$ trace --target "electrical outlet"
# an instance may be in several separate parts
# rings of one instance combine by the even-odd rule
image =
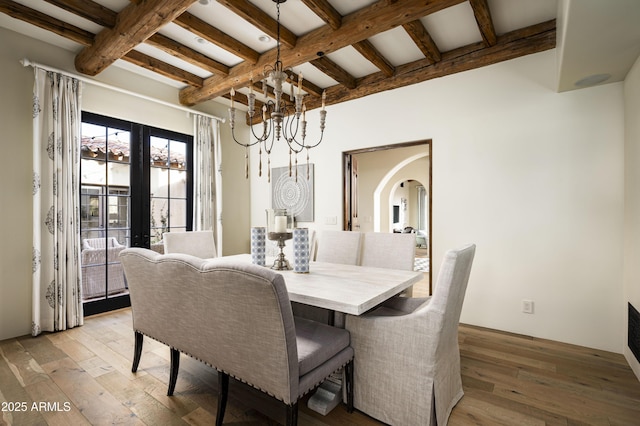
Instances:
[[[534,302],[531,300],[522,300],[522,311],[523,313],[532,314],[534,313]]]

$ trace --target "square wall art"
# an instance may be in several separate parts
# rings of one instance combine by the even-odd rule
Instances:
[[[271,180],[272,182],[272,207],[275,209],[283,208],[293,212],[296,222],[314,222],[314,164],[296,165],[292,170],[291,176],[289,176],[289,167],[284,167],[272,168]],[[297,166],[297,180],[296,177],[296,168]]]

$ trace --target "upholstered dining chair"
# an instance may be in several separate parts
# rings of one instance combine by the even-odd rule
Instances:
[[[216,250],[213,232],[209,230],[209,231],[168,232],[163,234],[164,250],[164,254],[175,253],[181,253],[190,255],[201,258],[212,258],[216,257]]]
[[[415,256],[415,234],[411,233],[398,233],[366,232],[363,236],[360,265],[364,266],[406,270],[414,270]],[[412,297],[412,286],[403,292],[402,295],[408,297]]]
[[[395,233],[373,232],[366,232],[363,236],[360,265],[365,266],[387,268],[392,269],[413,270],[415,258],[415,235],[410,233]]]
[[[351,231],[345,231],[323,230],[318,237],[317,244],[316,261],[323,262],[356,265],[359,263],[360,256],[362,233]]]
[[[452,409],[463,396],[460,368],[460,358],[458,342],[458,324],[476,247],[471,244],[456,250],[450,250],[445,254],[438,276],[433,296],[426,298],[393,298],[372,312],[359,316],[346,316],[346,328],[351,334],[351,342],[357,361],[354,365],[354,407],[381,421],[395,426],[410,425],[446,425]]]
[[[340,264],[358,265],[361,247],[362,232],[325,230],[320,232],[316,242],[316,261]],[[344,323],[344,314],[337,313],[332,317],[333,313],[325,309],[294,302],[292,302],[293,311],[296,316],[305,318],[324,323],[331,323],[342,327]]]

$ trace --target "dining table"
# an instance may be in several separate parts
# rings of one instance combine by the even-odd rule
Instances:
[[[290,301],[304,304],[352,315],[361,315],[392,297],[400,293],[424,278],[424,273],[417,271],[400,270],[321,262],[310,262],[309,273],[298,273],[291,270],[278,270],[284,277]],[[247,254],[225,256],[221,259],[251,263],[251,255]]]
[[[425,277],[423,272],[321,262],[309,262],[309,273],[298,273],[291,270],[277,270],[284,278],[290,301],[313,306],[350,315],[361,315],[389,299],[399,294]],[[309,408],[323,415],[327,414],[342,401],[342,386],[341,373],[324,382],[307,402]],[[252,263],[251,254],[240,254],[238,255],[224,256],[222,259],[247,263]],[[265,265],[270,265],[268,258]]]

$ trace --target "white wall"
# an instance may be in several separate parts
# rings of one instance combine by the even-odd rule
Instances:
[[[32,225],[31,221],[32,193],[32,129],[31,110],[33,79],[33,69],[20,65],[19,60],[26,57],[33,61],[74,73],[73,53],[0,28],[0,90],[2,97],[0,104],[0,127],[2,131],[1,145],[4,160],[0,169],[0,242],[0,340],[31,333],[31,293]],[[85,83],[82,97],[83,109],[89,111],[193,135],[192,118],[185,112]],[[241,167],[229,166],[243,161],[244,153],[228,147],[231,142],[228,125],[221,124],[223,167],[223,198],[224,254],[232,254],[246,251],[248,243],[238,236],[247,232],[249,221],[249,184]],[[178,90],[121,69],[111,67],[96,78],[106,83],[177,104]],[[226,116],[226,107],[213,101],[200,106],[200,111],[219,116]],[[240,122],[240,133],[247,133],[247,128]]]
[[[636,309],[640,310],[640,173],[640,57],[625,79],[624,90],[625,112],[625,220],[624,233],[625,237],[624,276],[624,295],[621,308],[624,313],[624,331],[627,332],[627,303],[631,303]],[[630,351],[625,339],[624,354],[636,375],[640,380],[640,363]]]
[[[425,139],[433,140],[433,243],[434,278],[446,250],[472,241],[478,245],[476,257],[461,318],[462,322],[618,352],[623,352],[622,266],[623,228],[623,85],[619,83],[556,94],[556,50],[545,52],[328,107],[325,141],[310,153],[316,176],[316,228],[342,228],[321,223],[326,216],[342,217],[341,151]],[[269,189],[266,180],[251,176],[252,222],[259,218],[269,203]],[[536,303],[534,315],[521,313],[521,300],[530,299]],[[283,150],[271,160],[274,167],[288,164]],[[312,137],[318,111],[307,112]]]

